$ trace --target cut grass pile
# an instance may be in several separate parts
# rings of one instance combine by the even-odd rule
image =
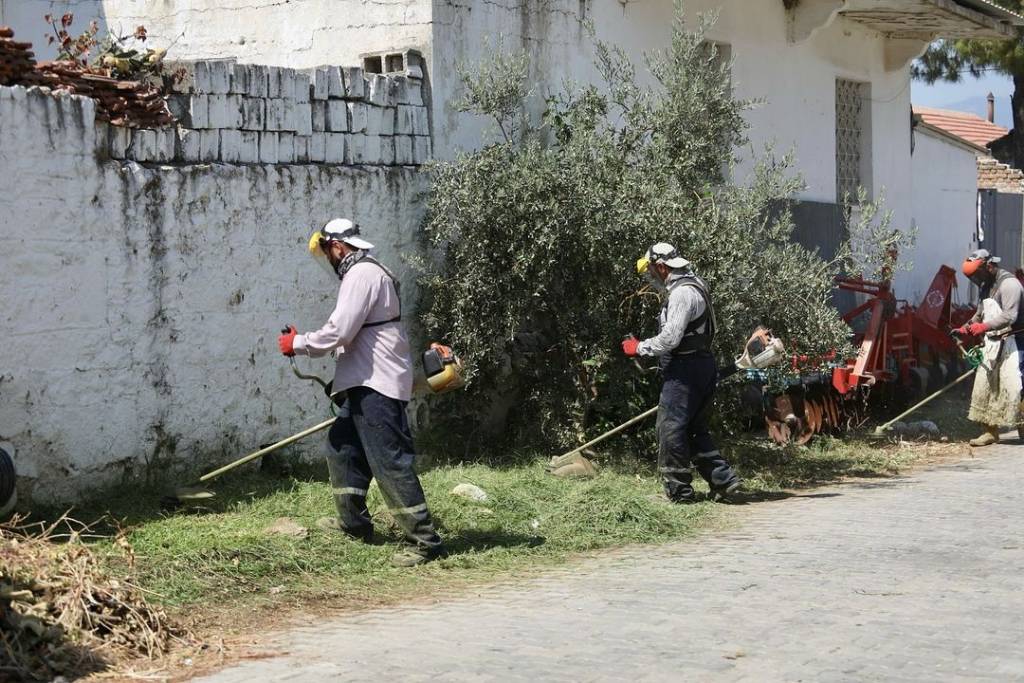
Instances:
[[[52,680],[59,676],[72,676],[106,668],[110,662],[133,657],[155,658],[165,654],[174,645],[188,644],[188,633],[172,624],[162,611],[149,606],[142,591],[119,572],[116,578],[101,564],[87,541],[91,531],[88,527],[67,518],[62,518],[50,526],[37,525],[21,526],[17,520],[0,524],[0,680]],[[123,555],[131,570],[131,551],[119,538],[113,542],[127,552]]]

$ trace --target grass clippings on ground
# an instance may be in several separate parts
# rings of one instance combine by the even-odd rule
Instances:
[[[150,599],[212,640],[247,634],[254,623],[264,631],[290,613],[343,609],[363,609],[400,602],[427,600],[480,583],[490,583],[565,562],[585,552],[628,545],[663,543],[733,522],[727,508],[708,502],[676,507],[657,497],[661,489],[652,459],[624,455],[613,446],[599,457],[600,471],[595,479],[558,479],[545,472],[542,457],[515,457],[515,465],[455,464],[437,465],[421,474],[427,499],[450,554],[444,559],[412,570],[391,568],[389,560],[401,537],[375,486],[368,499],[382,545],[365,545],[318,527],[315,520],[335,513],[330,485],[321,466],[296,466],[284,477],[250,469],[217,482],[217,496],[203,508],[164,512],[157,504],[164,490],[137,489],[104,498],[102,505],[79,509],[78,516],[90,519],[105,513],[122,521],[125,541],[134,549],[134,566],[113,537],[90,544],[110,575],[131,575]],[[787,490],[812,487],[855,477],[882,477],[897,474],[918,461],[967,455],[964,444],[817,438],[805,447],[777,446],[755,436],[733,439],[723,450],[744,477],[748,503],[787,497]],[[458,484],[473,484],[487,492],[487,500],[477,502],[451,493]],[[184,656],[202,658],[192,649],[169,666],[179,666]]]

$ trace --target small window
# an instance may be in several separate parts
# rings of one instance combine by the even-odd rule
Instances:
[[[725,67],[731,70],[732,54],[731,45],[728,43],[713,41],[704,41],[703,46],[713,66],[717,68]]]

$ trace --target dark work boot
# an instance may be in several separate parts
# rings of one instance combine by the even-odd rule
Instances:
[[[342,534],[347,538],[365,543],[371,545],[378,545],[374,535],[374,531],[372,526],[358,530],[351,530],[342,527],[339,518],[335,516],[329,517],[322,517],[316,520],[316,526],[321,530],[328,532],[337,532]]]
[[[697,503],[696,496],[692,491],[688,493],[677,493],[673,496],[668,496],[669,502],[682,505]]]
[[[709,497],[713,502],[725,503],[729,502],[730,497],[740,488],[742,481],[738,476],[721,486],[711,486]]]
[[[405,568],[417,566],[447,556],[447,553],[443,546],[437,546],[429,548],[409,545],[401,548],[392,555],[391,562],[392,566],[399,568]]]

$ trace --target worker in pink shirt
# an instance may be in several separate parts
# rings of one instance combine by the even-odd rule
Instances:
[[[308,247],[316,260],[341,280],[337,303],[327,322],[318,330],[300,335],[292,325],[279,338],[280,351],[287,356],[300,354],[318,358],[334,351],[337,365],[331,387],[332,398],[341,403],[340,413],[328,433],[328,467],[339,517],[320,521],[321,527],[327,525],[364,542],[373,541],[373,524],[365,501],[370,483],[375,477],[389,509],[404,532],[408,546],[396,552],[391,561],[396,566],[415,566],[444,555],[443,543],[435,530],[414,465],[415,454],[405,408],[411,397],[413,378],[409,340],[401,321],[400,284],[393,274],[369,254],[374,245],[361,238],[359,227],[348,219],[334,219],[312,235]]]

